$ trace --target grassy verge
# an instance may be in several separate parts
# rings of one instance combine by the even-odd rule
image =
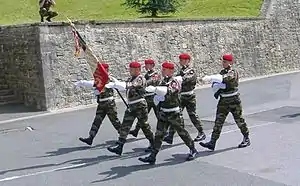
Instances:
[[[136,13],[134,9],[128,9],[120,5],[125,0],[83,0],[79,1],[71,0],[56,0],[57,6],[54,8],[60,15],[53,20],[59,21],[66,20],[65,16],[69,17],[73,20],[124,20],[147,19],[145,15],[140,15]],[[218,17],[257,17],[260,13],[260,8],[263,0],[187,0],[177,13],[161,17],[165,18],[191,18],[195,19],[199,18]],[[0,14],[1,12],[0,20],[0,24],[13,24],[26,23],[39,22],[40,20],[38,12],[38,0],[0,0]]]

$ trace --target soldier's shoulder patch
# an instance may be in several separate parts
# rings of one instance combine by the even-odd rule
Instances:
[[[153,74],[152,77],[153,80],[159,80],[160,78],[159,74],[155,73],[157,74]]]
[[[169,87],[175,90],[179,90],[180,89],[180,85],[178,81],[173,80],[169,85]]]

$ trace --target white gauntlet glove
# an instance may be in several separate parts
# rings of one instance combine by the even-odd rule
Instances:
[[[209,82],[210,81],[215,82],[222,83],[223,79],[223,76],[220,74],[215,74],[217,75],[204,76],[202,79],[202,81]]]

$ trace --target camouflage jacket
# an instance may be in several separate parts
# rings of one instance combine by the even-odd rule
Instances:
[[[144,98],[146,83],[146,79],[141,75],[139,75],[135,77],[130,77],[126,82],[126,93],[128,101],[133,101],[142,98]]]
[[[163,97],[165,97],[165,100],[160,102],[159,104],[159,108],[172,108],[180,106],[180,101],[179,96],[180,90],[180,86],[179,82],[174,79],[173,77],[168,77],[170,78],[165,78],[160,82],[159,86],[166,86],[168,87],[167,94]]]
[[[194,90],[197,82],[197,77],[194,69],[190,67],[182,67],[177,75],[178,76],[182,76],[183,82],[182,80],[181,88],[181,92],[188,92]]]
[[[230,94],[238,91],[239,79],[238,72],[237,70],[230,67],[225,69],[225,68],[221,70],[220,74],[223,76],[223,83],[226,84],[226,88],[221,90],[221,93],[224,94]]]
[[[46,8],[48,11],[52,5],[56,3],[55,2],[54,0],[39,0],[40,9],[41,8]]]
[[[151,70],[147,72],[144,77],[145,77],[147,86],[153,85],[151,86],[156,86],[158,85],[160,81],[160,77],[157,71]]]
[[[112,88],[108,88],[104,87],[102,91],[101,91],[99,95],[97,95],[98,100],[99,99],[102,99],[114,96],[114,90]],[[110,78],[107,82],[107,83],[111,82],[111,80]],[[95,88],[95,85],[94,86]]]
[[[146,82],[146,86],[150,86],[150,85],[154,86],[158,86],[158,85],[160,82],[160,77],[158,73],[158,72],[151,70],[152,71],[148,71],[145,75],[144,78],[145,76]],[[150,95],[154,95],[154,93],[149,93],[145,92],[147,93],[144,95],[149,97]]]

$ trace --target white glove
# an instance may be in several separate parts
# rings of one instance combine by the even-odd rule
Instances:
[[[163,86],[157,86],[155,92],[157,95],[161,96],[165,96],[167,94],[168,88],[169,87]]]
[[[223,79],[223,76],[220,74],[215,74],[217,75],[213,75],[207,76],[207,75],[202,78],[202,81],[206,81],[204,82],[210,81],[215,82],[222,83]]]
[[[148,86],[144,89],[148,92],[153,92],[153,94],[156,90],[156,87],[155,87],[151,85],[149,86]]]
[[[202,80],[203,81],[208,82],[209,80],[210,82],[212,78],[210,77],[212,76],[207,76],[207,75],[203,77]]]
[[[155,95],[153,99],[155,105],[156,105],[160,104],[158,103],[165,100],[165,97],[163,96]]]
[[[226,84],[222,83],[220,83],[214,82],[212,85],[213,92],[215,93],[220,89],[225,89],[226,88]]]
[[[126,82],[116,81],[118,82],[115,82],[114,88],[118,89],[120,91],[125,91],[126,89]]]
[[[173,78],[179,82],[179,84],[182,84],[183,79],[182,76],[177,76]]]
[[[94,81],[81,80],[73,84],[77,87],[85,87],[92,88],[94,84]]]
[[[100,93],[98,90],[98,89],[95,88],[94,91],[94,93],[96,96],[101,94]]]
[[[110,79],[114,82],[118,82],[119,80],[112,76],[109,76]]]
[[[114,82],[110,82],[106,84],[105,87],[108,88],[114,88],[115,87],[115,83]]]

